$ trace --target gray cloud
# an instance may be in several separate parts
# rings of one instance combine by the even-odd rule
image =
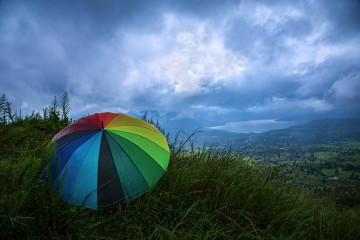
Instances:
[[[290,122],[296,119],[306,120],[323,117],[360,117],[359,103],[360,37],[359,1],[186,1],[34,1],[1,1],[0,9],[0,87],[14,103],[14,106],[28,112],[34,109],[39,111],[49,103],[54,95],[60,96],[64,91],[69,91],[74,118],[97,111],[110,111],[125,112],[137,115],[149,110],[162,119],[168,127],[191,125],[199,127],[216,126],[231,126],[230,122],[254,121],[260,130],[263,120],[286,119]]]

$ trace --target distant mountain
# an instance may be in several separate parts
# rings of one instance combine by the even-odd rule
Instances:
[[[255,134],[242,133],[238,133],[221,130],[204,130],[196,133],[192,139],[195,144],[196,142],[196,145],[200,145],[207,144],[205,145],[218,144],[225,145],[229,143],[232,143],[240,141],[245,141],[252,137]]]
[[[305,144],[306,143],[325,143],[333,141],[340,141],[349,140],[360,141],[360,119],[331,119],[327,118],[327,119],[316,120],[294,126],[284,129],[271,130],[263,133],[237,133],[220,130],[209,130],[198,132],[192,139],[196,145],[209,144],[218,144],[225,145],[231,143],[239,142],[243,145],[247,145],[247,143],[285,142],[289,143],[293,142]]]
[[[291,142],[293,141],[305,143],[309,143],[314,142],[318,143],[323,142],[347,140],[351,139],[360,141],[360,119],[322,119],[320,120],[316,120],[301,124],[291,127],[285,129],[273,130],[258,134],[256,137],[256,140],[273,140]]]

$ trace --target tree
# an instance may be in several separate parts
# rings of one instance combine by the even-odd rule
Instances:
[[[46,120],[48,119],[48,109],[46,106],[43,110],[43,119]]]
[[[69,97],[67,92],[65,92],[61,98],[60,102],[62,114],[62,121],[64,121],[67,125],[69,122],[69,116],[70,108]]]
[[[22,112],[20,107],[19,111],[19,115],[17,112],[17,110],[14,115],[15,117],[15,122],[18,122],[23,120],[22,116]]]
[[[49,107],[49,119],[55,122],[58,122],[60,119],[60,115],[59,106],[56,96],[55,96]]]
[[[6,96],[7,95],[3,94],[0,100],[0,113],[1,121],[4,125],[5,124],[9,121],[6,120],[10,120],[13,124],[14,120],[15,114],[12,113],[12,103],[8,101]]]
[[[153,117],[149,118],[148,119],[148,115],[146,111],[143,116],[142,115],[141,119],[155,126],[167,139],[169,141],[170,134],[168,131],[167,134],[165,128],[163,128],[160,124],[158,120],[155,122],[154,123]]]
[[[5,111],[8,118],[13,124],[14,120],[14,114],[12,114],[12,102],[6,101],[5,107]]]
[[[6,95],[4,94],[2,94],[0,101],[0,111],[1,123],[6,124],[6,116],[5,107],[7,100]]]

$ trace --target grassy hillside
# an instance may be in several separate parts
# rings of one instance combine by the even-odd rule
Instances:
[[[0,239],[173,239],[360,239],[360,210],[355,208],[337,209],[329,199],[315,199],[305,190],[281,182],[277,177],[278,168],[265,169],[253,166],[246,157],[223,150],[213,148],[193,149],[189,151],[173,151],[168,171],[159,182],[155,189],[136,200],[124,208],[109,208],[97,211],[71,206],[61,201],[58,196],[52,194],[39,175],[42,164],[43,151],[51,138],[62,126],[41,120],[37,121],[25,121],[8,125],[0,125],[1,138],[0,151]]]

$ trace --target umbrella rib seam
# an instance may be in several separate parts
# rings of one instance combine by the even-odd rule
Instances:
[[[77,184],[80,173],[84,165],[86,158],[87,158],[90,151],[94,146],[95,142],[96,144],[96,139],[100,136],[97,136],[95,140],[90,147],[88,152],[87,152],[83,162],[80,168],[79,169],[78,174],[75,181],[74,187],[74,189]],[[96,188],[92,190],[89,194],[91,193],[91,194],[95,191],[93,190],[97,190],[97,186]],[[96,133],[93,137],[97,135]],[[97,202],[96,203],[97,205]]]
[[[82,130],[74,132],[67,134],[62,137],[58,139],[54,142],[55,144],[59,141],[65,137],[69,136],[71,134],[80,132],[89,131],[89,133],[88,134],[95,133],[93,132],[99,131],[98,129],[95,129],[91,130]],[[60,148],[56,151],[60,151],[61,150],[66,146],[79,138],[78,136],[77,138],[76,138],[69,142],[65,144]],[[86,133],[85,135],[81,136],[82,137],[87,135]]]
[[[143,175],[142,175],[140,170],[138,168],[135,163],[132,163],[138,172],[141,174],[138,175],[142,178],[149,188],[150,190],[150,186],[147,182]],[[120,144],[118,144],[118,145],[127,156],[131,161],[131,157],[128,154]],[[111,135],[106,132],[105,132],[106,133],[105,135],[106,137],[110,137],[115,143],[116,141]],[[121,186],[123,187],[128,195],[129,197],[130,195],[127,191],[123,185],[122,181],[120,181]],[[114,162],[115,163],[115,159],[111,150],[111,154],[113,158]],[[110,150],[111,148],[109,144]],[[119,178],[120,180],[120,176],[118,176]],[[116,163],[115,166],[117,169],[116,165]],[[118,175],[118,172],[117,173]]]
[[[126,138],[119,135],[116,136],[118,136],[125,140],[130,142],[136,146],[147,155],[152,159],[153,159],[156,164],[160,166],[159,167],[165,171],[167,170],[163,168],[153,157],[141,148],[140,146]],[[170,154],[171,153],[167,151],[163,148],[157,144],[155,142],[155,144],[163,149],[168,153]],[[137,134],[131,133],[132,134],[139,136],[145,139],[147,139]],[[127,133],[129,133],[128,131]]]
[[[116,135],[123,139],[133,144],[137,147],[143,152],[147,155],[152,159],[153,159],[156,164],[162,169],[166,172],[166,171],[167,170],[162,167],[161,166],[155,159],[146,152],[138,145],[123,137],[119,135]]]
[[[144,139],[148,140],[152,142],[167,152],[170,153],[170,151],[169,151],[155,142],[150,140],[150,139],[147,138],[138,134],[132,132],[121,130],[114,130],[110,129],[108,130],[115,131],[129,133],[140,137]]]

